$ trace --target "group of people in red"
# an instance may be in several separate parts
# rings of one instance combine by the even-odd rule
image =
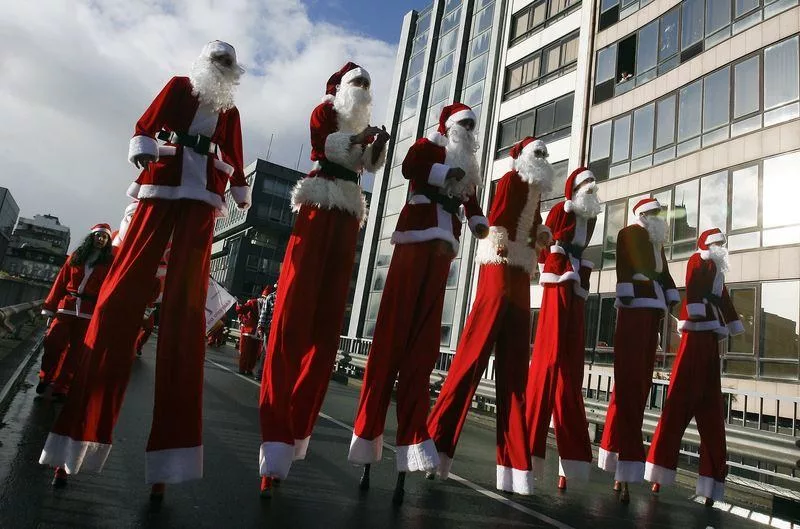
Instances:
[[[497,399],[496,487],[510,493],[533,494],[535,479],[542,476],[551,419],[559,452],[559,486],[588,479],[592,453],[583,401],[584,315],[593,264],[582,257],[602,208],[592,171],[578,167],[565,182],[564,197],[542,220],[541,201],[555,180],[545,143],[529,136],[510,149],[511,169],[500,179],[486,218],[477,194],[484,181],[477,155],[476,114],[458,101],[442,109],[437,131],[411,145],[401,167],[410,189],[391,240],[395,247],[384,288],[358,406],[348,459],[364,467],[360,488],[370,487],[370,467],[381,460],[385,419],[393,392],[397,403],[395,503],[403,502],[405,473],[423,470],[430,479],[449,477],[457,444],[478,383],[494,351]],[[154,500],[163,498],[165,484],[202,477],[203,314],[213,218],[225,212],[224,187],[241,209],[249,206],[249,191],[242,172],[241,131],[232,95],[242,73],[232,46],[216,40],[207,45],[187,76],[172,78],[137,123],[128,158],[143,171],[128,192],[138,203],[113,262],[102,258],[109,229],[99,226],[70,260],[75,276],[60,278],[66,293],[55,322],[63,328],[53,334],[83,354],[70,395],[46,442],[39,462],[56,467],[56,484],[66,485],[67,474],[102,469],[111,448],[113,431],[128,380],[136,337],[150,296],[138,286],[154,278],[166,246],[172,245],[164,285],[158,347],[154,417],[146,457],[146,476]],[[349,61],[329,78],[322,101],[310,116],[312,170],[292,191],[292,203],[297,216],[275,291],[236,307],[242,321],[239,372],[252,374],[266,337],[259,402],[261,494],[269,498],[273,485],[287,478],[293,462],[305,458],[334,364],[358,236],[368,214],[359,175],[377,171],[384,163],[390,138],[385,128],[371,126],[371,77],[366,69]],[[636,223],[621,230],[618,241],[615,385],[600,450],[599,467],[614,473],[621,501],[629,499],[628,484],[648,479],[657,486],[674,482],[680,438],[694,415],[703,440],[697,492],[711,500],[721,499],[726,471],[718,351],[718,337],[743,330],[723,283],[728,261],[724,234],[716,228],[703,233],[689,262],[679,328],[683,335],[663,414],[646,460],[641,428],[662,318],[680,300],[663,251],[668,226],[657,200],[649,198],[635,205]],[[478,240],[476,258],[480,268],[475,299],[442,390],[430,411],[429,379],[439,353],[440,327],[448,270],[459,249],[463,223]],[[531,359],[530,286],[537,269],[544,296]],[[105,282],[85,280],[104,265]],[[43,367],[43,383],[53,380],[55,369]],[[262,316],[268,311],[272,320],[267,333]]]

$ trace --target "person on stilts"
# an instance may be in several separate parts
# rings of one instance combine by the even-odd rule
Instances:
[[[81,244],[62,267],[43,305],[42,314],[52,319],[43,341],[43,354],[36,394],[48,394],[57,400],[65,400],[70,386],[84,356],[83,343],[89,323],[93,313],[99,291],[107,275],[114,257],[114,251],[111,245],[111,230],[109,224],[96,224]]]
[[[581,388],[584,368],[585,306],[593,263],[581,257],[591,238],[602,206],[596,193],[597,187],[594,176],[588,169],[582,167],[574,170],[565,183],[565,200],[555,205],[547,216],[546,223],[555,242],[540,255],[540,263],[543,267],[540,277],[543,295],[527,385],[526,398],[526,415],[534,476],[539,480],[543,475],[547,436],[552,416],[559,455],[559,489],[566,490],[567,478],[582,481],[588,481],[592,454]]]
[[[349,61],[328,80],[325,97],[312,113],[310,121],[312,171],[298,182],[292,193],[293,208],[298,214],[282,265],[273,319],[268,341],[259,401],[262,442],[259,455],[262,497],[269,498],[273,479],[286,479],[293,461],[305,458],[311,434],[330,380],[343,321],[359,230],[366,218],[366,201],[359,183],[361,172],[376,172],[384,164],[389,136],[385,129],[369,125],[372,99],[369,72]]]
[[[262,349],[260,363],[255,372],[255,380],[259,382],[261,381],[265,363],[268,352],[266,348],[266,340],[269,335],[274,311],[275,302],[277,295],[277,284],[265,287],[269,293],[266,297],[262,306],[258,319],[257,334],[260,339]]]
[[[234,91],[243,72],[232,45],[215,40],[206,45],[192,67],[189,77],[173,77],[138,121],[129,147],[129,161],[143,170],[127,193],[139,201],[102,289],[86,335],[86,357],[76,378],[77,390],[72,392],[45,443],[39,463],[57,467],[55,486],[66,486],[66,474],[102,470],[112,445],[112,434],[123,400],[135,356],[134,345],[152,289],[141,287],[152,283],[170,238],[172,243],[160,315],[153,420],[146,455],[146,482],[152,485],[151,500],[161,502],[166,485],[203,477],[202,412],[203,369],[205,346],[205,303],[208,285],[211,246],[215,216],[227,213],[224,195],[228,182],[233,199],[242,210],[250,206],[250,189],[244,177],[239,113],[234,104]]]
[[[476,191],[483,181],[476,153],[478,144],[474,131],[476,116],[468,106],[455,102],[442,110],[438,130],[429,137],[420,139],[409,149],[402,166],[403,176],[410,181],[410,198],[402,210],[391,240],[395,246],[381,300],[371,349],[363,381],[348,458],[350,462],[365,465],[361,483],[362,490],[369,487],[370,465],[381,460],[385,419],[394,383],[397,378],[397,413],[398,419],[396,463],[398,474],[393,501],[398,504],[403,501],[406,472],[435,470],[440,462],[435,444],[430,438],[426,424],[430,398],[429,379],[439,353],[441,322],[446,284],[451,262],[458,252],[462,220],[465,211],[470,230],[481,240],[489,234],[489,224],[478,203]]]
[[[725,246],[726,238],[720,229],[713,228],[701,233],[698,242],[698,249],[689,259],[686,274],[686,296],[681,308],[678,329],[681,334],[681,343],[672,369],[666,401],[649,450],[644,477],[652,483],[652,492],[657,493],[661,486],[674,484],[682,436],[693,417],[696,421],[700,442],[699,474],[696,486],[696,494],[706,498],[706,505],[710,506],[724,498],[724,483],[728,472],[725,434],[724,403],[721,389],[720,354],[720,342],[744,332],[744,328],[725,285],[725,273],[729,270],[728,251]]]
[[[500,179],[491,205],[489,236],[479,241],[476,259],[480,266],[477,292],[444,384],[428,419],[428,430],[439,452],[440,464],[436,472],[442,480],[448,477],[459,437],[477,387],[494,350],[497,400],[497,415],[496,486],[498,490],[526,495],[533,494],[533,482],[524,403],[530,347],[530,290],[531,274],[536,262],[537,250],[550,244],[550,230],[541,223],[540,198],[552,188],[553,170],[547,160],[548,153],[545,143],[529,136],[512,147],[510,154],[514,167]]]
[[[615,473],[614,490],[618,492],[620,501],[627,504],[630,500],[628,484],[642,482],[644,477],[645,451],[641,431],[647,397],[652,383],[652,375],[659,338],[662,334],[665,315],[671,306],[679,302],[680,298],[670,273],[663,245],[667,238],[669,226],[661,214],[663,208],[655,198],[647,198],[637,202],[632,211],[637,218],[636,223],[619,230],[616,250],[617,298],[616,302],[617,318],[614,342],[614,388],[608,407],[598,459],[598,468]]]
[[[242,304],[237,303],[235,309],[240,322],[239,359],[239,373],[245,375],[253,376],[253,369],[258,361],[261,345],[261,338],[257,331],[258,319],[266,298],[270,292],[270,288],[268,285],[262,292],[260,297],[251,299]]]

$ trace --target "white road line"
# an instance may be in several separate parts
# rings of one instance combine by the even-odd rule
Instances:
[[[489,490],[458,475],[450,473],[449,478],[475,491],[482,495],[499,502],[511,508],[528,515],[559,529],[576,529],[571,526],[561,522],[518,503],[511,500],[499,494]],[[235,372],[231,369],[212,360],[206,359],[206,361],[241,378],[241,379],[260,387],[260,383],[250,378]],[[347,430],[353,432],[353,427],[324,413],[320,412],[319,416],[330,422]],[[397,448],[385,442],[382,444],[389,450],[396,453]]]

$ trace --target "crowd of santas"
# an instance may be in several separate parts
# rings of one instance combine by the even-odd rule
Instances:
[[[393,393],[397,402],[395,503],[403,502],[405,474],[421,470],[430,478],[447,479],[454,462],[456,447],[480,377],[494,353],[497,400],[496,486],[501,491],[528,495],[542,476],[548,431],[552,420],[559,456],[559,486],[588,479],[592,456],[582,393],[585,307],[593,264],[583,257],[602,207],[593,173],[581,166],[566,179],[564,198],[541,219],[541,197],[552,189],[554,176],[545,143],[529,136],[510,149],[510,170],[500,179],[486,218],[479,202],[479,190],[487,181],[477,158],[476,115],[467,105],[456,102],[443,108],[436,131],[412,144],[401,166],[410,190],[391,239],[395,247],[384,286],[347,459],[364,467],[360,488],[370,488],[370,466],[381,461],[386,413]],[[53,383],[60,388],[72,381],[73,389],[44,446],[40,463],[56,466],[56,485],[66,485],[67,474],[101,470],[111,448],[112,433],[127,384],[134,347],[152,293],[140,287],[155,277],[166,247],[171,247],[164,285],[158,346],[154,418],[146,455],[146,475],[154,501],[163,498],[164,485],[202,477],[203,308],[214,216],[225,212],[225,187],[240,208],[249,206],[249,191],[242,172],[241,134],[232,92],[242,73],[231,45],[217,41],[208,44],[188,76],[172,78],[136,124],[128,159],[143,170],[128,192],[137,202],[113,262],[105,249],[110,233],[100,225],[70,260],[45,308],[58,313],[50,333],[53,351],[67,343],[81,354],[80,369],[62,361],[65,376]],[[281,270],[278,289],[236,306],[241,320],[240,372],[252,375],[265,339],[259,409],[262,442],[259,457],[262,496],[269,497],[273,485],[287,478],[293,461],[305,459],[335,359],[358,235],[368,213],[359,175],[380,170],[391,138],[383,127],[371,126],[371,78],[366,69],[349,62],[329,78],[323,99],[310,118],[312,171],[292,190],[292,203],[297,216]],[[687,267],[686,294],[680,313],[681,342],[663,415],[647,455],[641,429],[661,320],[679,298],[663,250],[668,225],[657,200],[648,197],[634,207],[636,223],[619,231],[617,253],[617,324],[615,340],[615,388],[609,408],[599,457],[599,467],[613,473],[620,500],[629,501],[628,484],[649,479],[656,487],[674,482],[681,436],[694,415],[703,438],[697,492],[711,501],[721,498],[727,473],[718,358],[719,337],[743,330],[724,285],[727,260],[724,235],[718,228],[703,232]],[[449,268],[458,251],[464,223],[477,239],[478,281],[474,301],[441,393],[430,411],[429,377],[439,354],[440,323]],[[530,360],[530,284],[536,268],[543,294],[535,342]],[[53,369],[43,366],[43,383],[53,380]]]

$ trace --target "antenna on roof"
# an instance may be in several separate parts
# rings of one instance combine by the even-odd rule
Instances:
[[[271,147],[273,142],[274,134],[275,133],[271,134],[271,135],[266,156],[266,161],[268,161],[271,153]]]
[[[304,147],[304,144],[301,144],[300,153],[299,153],[297,162],[296,166],[296,170],[299,170],[299,165],[301,160]]]

